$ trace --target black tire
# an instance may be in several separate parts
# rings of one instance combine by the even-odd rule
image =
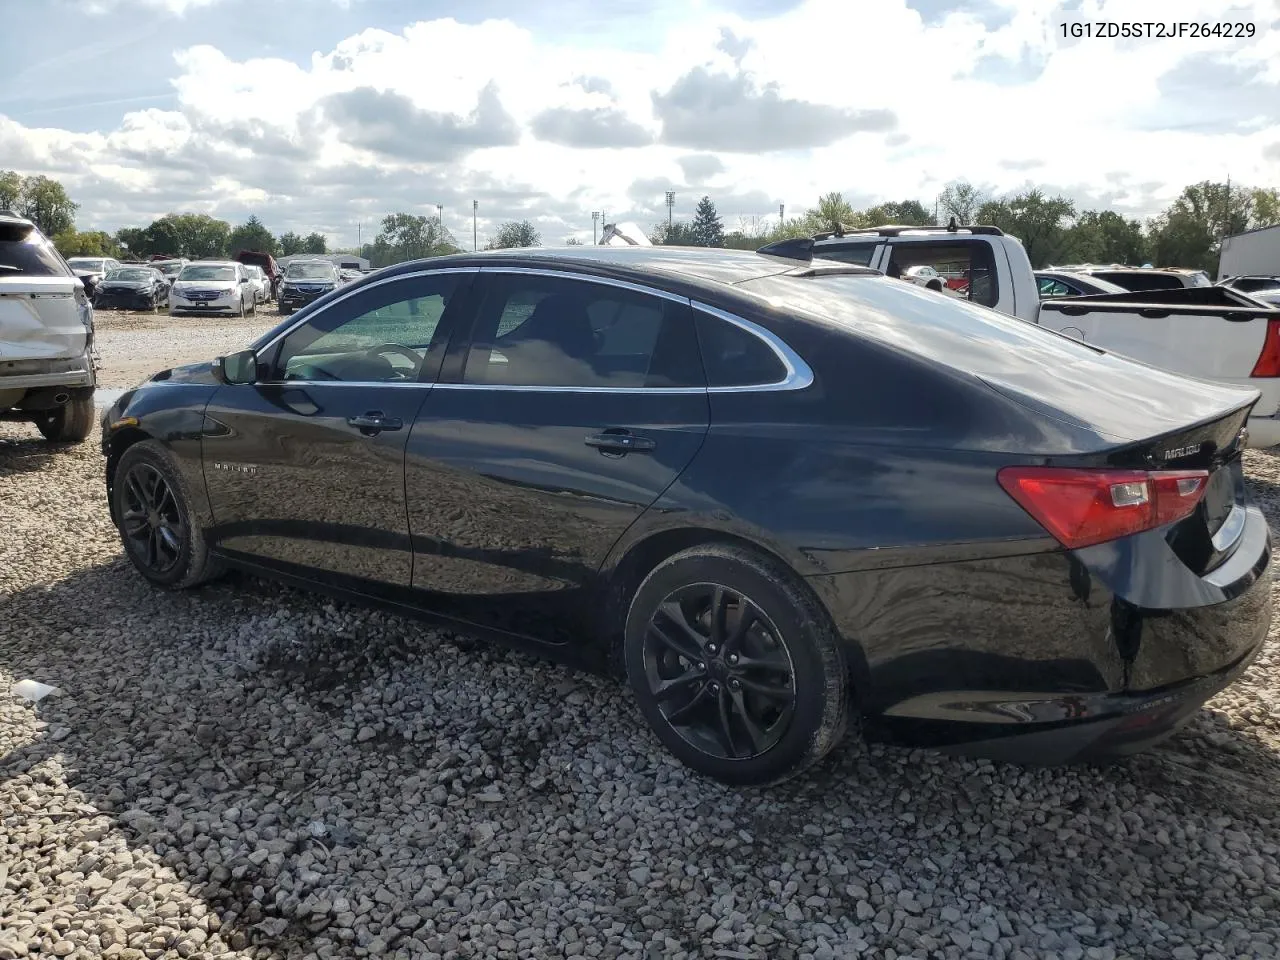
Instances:
[[[731,785],[766,785],[792,778],[826,756],[843,738],[849,722],[848,678],[840,639],[820,603],[787,568],[759,552],[734,545],[711,544],[685,550],[660,563],[644,580],[632,600],[625,627],[624,657],[628,679],[645,718],[661,742],[684,764],[699,773]],[[726,598],[719,630],[712,629],[710,609],[718,598]],[[742,610],[753,611],[744,632],[737,632]],[[674,610],[687,626],[681,628],[670,613]],[[672,723],[677,714],[690,723]],[[654,689],[665,683],[663,697]]]
[[[942,282],[937,280],[932,280],[927,283],[927,288],[934,291],[941,292],[943,288]]]
[[[150,439],[130,446],[117,463],[112,486],[113,508],[125,554],[141,574],[154,585],[170,590],[189,589],[211,580],[222,574],[222,567],[210,553],[203,532],[193,519],[189,489],[182,474],[173,464],[169,454],[159,442]],[[149,505],[154,507],[161,523],[158,527],[140,512]],[[147,485],[157,476],[168,492],[168,497]],[[168,530],[177,546],[163,533]],[[142,531],[138,536],[131,535],[134,529]]]
[[[82,396],[74,397],[61,407],[46,413],[38,414],[34,421],[40,432],[46,440],[60,443],[81,442],[87,439],[93,428],[95,411],[92,393]]]

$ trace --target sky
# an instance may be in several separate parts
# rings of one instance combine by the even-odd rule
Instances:
[[[1113,209],[1135,218],[1158,214],[1188,183],[1211,180],[1280,188],[1280,0],[972,0],[471,0],[467,4],[422,0],[0,0],[0,167],[59,178],[78,203],[77,228],[117,230],[172,212],[204,212],[238,224],[254,213],[275,233],[320,231],[337,247],[371,240],[387,212],[438,213],[465,248],[473,239],[473,201],[480,245],[506,219],[530,219],[548,244],[592,237],[592,211],[647,227],[666,218],[665,191],[675,191],[675,218],[688,219],[701,195],[710,195],[729,230],[801,213],[827,191],[840,190],[855,207],[913,198],[930,207],[948,182],[963,178],[996,196],[1033,186],[1073,198],[1081,209]],[[1074,38],[1062,24],[1182,22],[1252,25],[1253,38]]]

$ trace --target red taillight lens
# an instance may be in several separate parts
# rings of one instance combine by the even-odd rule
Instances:
[[[1280,319],[1268,319],[1264,343],[1262,349],[1251,373],[1251,377],[1280,377]]]
[[[1208,471],[1159,471],[1099,470],[1026,466],[1001,468],[996,478],[1004,490],[1065,547],[1074,549],[1123,537],[1181,520],[1192,513],[1205,492]]]

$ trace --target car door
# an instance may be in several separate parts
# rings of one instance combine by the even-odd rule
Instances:
[[[414,419],[438,372],[454,316],[473,272],[453,269],[397,276],[354,289],[284,332],[259,352],[259,383],[222,386],[209,401],[203,447],[204,471],[214,517],[210,537],[212,547],[244,559],[301,572],[341,585],[385,585],[408,588],[412,577],[412,550],[408,534],[404,488],[404,450]]]
[[[423,601],[442,613],[496,630],[553,643],[567,642],[585,623],[597,570],[625,529],[662,494],[694,457],[708,430],[708,400],[688,300],[624,283],[560,272],[493,268],[478,274],[471,295],[470,337],[450,348],[443,375],[423,406],[409,439],[406,467],[409,524],[415,548],[414,587],[428,595]]]

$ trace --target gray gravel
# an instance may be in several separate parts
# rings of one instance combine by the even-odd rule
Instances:
[[[1197,958],[1274,956],[1279,943],[1280,837],[1274,788],[1280,773],[1280,662],[1274,640],[1253,668],[1162,749],[1108,768],[1033,769],[852,744],[800,781],[766,792],[735,791],[695,778],[666,757],[620,687],[464,638],[242,577],[182,596],[154,592],[125,563],[103,506],[100,463],[93,442],[54,454],[24,425],[0,425],[0,837],[0,956],[149,957],[678,957]],[[1280,456],[1248,455],[1255,493],[1280,522]],[[4,694],[23,677],[61,688],[37,707]]]

